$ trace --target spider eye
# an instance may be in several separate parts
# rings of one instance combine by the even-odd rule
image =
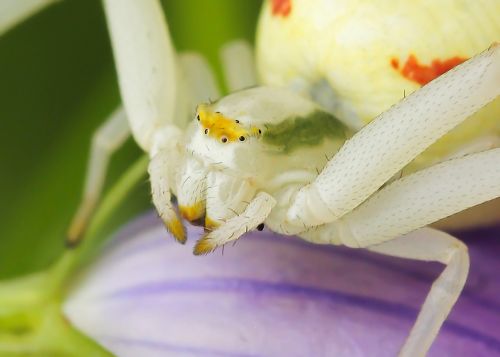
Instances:
[[[222,143],[226,143],[228,141],[227,137],[222,137],[221,139]]]
[[[198,121],[200,121],[200,117],[198,113],[196,117]]]
[[[244,136],[240,136],[239,139],[241,141],[245,141],[245,137]]]
[[[261,134],[262,133],[261,129],[258,129],[258,133]]]
[[[203,131],[205,132],[203,133],[208,134],[209,130],[208,128]]]
[[[236,123],[240,123],[240,121],[239,120],[235,120]]]

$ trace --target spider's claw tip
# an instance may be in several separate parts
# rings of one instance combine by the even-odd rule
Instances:
[[[75,236],[67,236],[64,242],[66,248],[71,249],[75,249],[79,245],[81,241],[81,237],[79,236],[73,237]]]
[[[196,204],[189,206],[184,206],[180,205],[179,207],[179,211],[182,217],[187,220],[191,222],[196,220],[203,216],[204,212],[204,208],[202,204],[203,203],[196,203]]]
[[[220,223],[215,220],[211,218],[207,215],[206,217],[205,215],[205,226],[204,224],[205,231],[209,232],[214,230],[220,226]]]
[[[185,228],[181,222],[178,218],[176,218],[165,222],[165,225],[167,229],[174,237],[176,241],[182,244],[185,244],[187,239],[186,234]]]
[[[216,247],[217,246],[213,243],[212,238],[211,240],[207,234],[197,241],[194,247],[193,251],[194,255],[205,255],[211,253]]]

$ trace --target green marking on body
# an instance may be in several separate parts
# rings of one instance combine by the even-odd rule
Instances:
[[[320,145],[325,138],[338,139],[344,141],[347,137],[348,128],[341,122],[331,114],[320,110],[317,110],[305,117],[294,117],[288,118],[278,124],[269,124],[265,125],[265,130],[262,137],[264,142],[270,145],[283,147],[283,153],[288,153],[302,146],[313,146]]]

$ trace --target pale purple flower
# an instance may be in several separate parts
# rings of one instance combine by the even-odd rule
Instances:
[[[166,233],[161,222],[152,215],[146,215],[128,226],[116,237],[96,263],[86,272],[66,303],[65,311],[72,323],[118,356],[395,356],[416,318],[419,307],[442,268],[440,264],[409,261],[346,248],[314,245],[265,231],[248,234],[236,244],[204,257],[194,257],[190,249],[202,230],[191,226],[188,233],[190,240],[186,246],[179,245]],[[500,272],[498,229],[473,232],[474,239],[467,239],[471,256],[471,270],[466,287],[430,351],[429,356],[500,356]]]

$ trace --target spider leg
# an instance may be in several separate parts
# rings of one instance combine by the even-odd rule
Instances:
[[[367,248],[381,253],[413,259],[438,261],[448,266],[433,285],[415,325],[401,353],[405,356],[423,356],[432,343],[438,331],[460,293],[467,275],[468,265],[467,249],[460,242],[444,233],[429,228],[417,229],[444,217],[472,206],[500,196],[500,148],[497,148],[444,162],[404,177],[383,188],[358,207],[335,222],[318,227],[300,235],[305,239],[319,243],[343,244],[354,248]]]
[[[404,177],[388,185],[374,194],[364,203],[337,221],[317,227],[301,234],[304,239],[326,244],[341,244],[354,248],[364,248],[387,241],[478,204],[500,197],[500,148],[490,150],[443,162],[428,168]]]
[[[410,259],[439,262],[447,266],[439,277],[435,280],[427,296],[416,321],[407,339],[400,352],[400,356],[424,356],[436,337],[442,325],[459,296],[464,286],[469,271],[469,256],[466,246],[460,241],[448,234],[431,228],[423,228],[393,240],[367,248],[378,253]]]
[[[341,217],[355,208],[383,185],[386,181],[439,138],[500,94],[500,44],[495,44],[487,50],[429,83],[400,102],[374,120],[353,136],[328,163],[313,183],[302,188],[296,196],[287,214],[289,222],[300,225],[314,226],[333,221]]]
[[[134,138],[141,148],[150,153],[161,148],[155,147],[155,135],[158,129],[167,126],[173,126],[178,102],[182,102],[184,92],[179,90],[178,82],[180,77],[177,58],[171,42],[168,29],[160,3],[156,0],[105,0],[103,3],[108,25],[119,81],[120,92]]]
[[[189,159],[185,161],[180,173],[177,185],[177,191],[176,193],[179,210],[182,216],[189,221],[194,221],[200,218],[205,214],[206,198],[206,191],[207,171],[197,160]]]
[[[190,221],[194,221],[202,217],[205,212],[205,205],[207,189],[207,171],[200,162],[188,158],[183,164],[177,176],[176,189],[176,194],[180,212],[183,217]],[[205,58],[196,53],[188,52],[180,54],[180,62],[182,77],[182,83],[186,90],[188,101],[189,110],[194,110],[198,104],[210,101],[219,98],[220,94],[213,72],[210,67]]]
[[[220,98],[220,92],[214,76],[214,74],[207,61],[204,57],[197,53],[191,52],[184,52],[179,55],[179,62],[181,70],[180,75],[179,85],[184,86],[189,114],[186,118],[193,119],[194,117],[194,111],[198,104],[208,102]]]
[[[213,230],[223,224],[229,219],[243,212],[246,208],[248,204],[255,196],[255,187],[247,180],[228,175],[218,171],[210,171],[207,176],[206,181],[206,205],[205,228],[208,230]]]
[[[57,2],[59,0],[26,0],[22,1],[14,0],[4,0],[0,2],[0,36],[28,18],[43,10],[48,6]]]
[[[341,239],[343,244],[353,247],[364,247],[386,241],[424,226],[478,204],[500,197],[500,147],[486,151],[447,161],[404,177],[392,183],[376,193],[365,202],[340,220],[343,231]]]
[[[218,247],[237,239],[247,232],[255,229],[267,218],[276,203],[275,199],[270,195],[264,192],[260,192],[250,203],[242,214],[233,217],[229,219],[223,224],[213,231],[208,233],[199,240],[194,247],[194,254],[199,255],[206,254],[211,252]]]
[[[153,203],[160,217],[164,223],[168,231],[173,235],[176,240],[182,244],[186,242],[186,234],[185,229],[177,215],[171,202],[171,195],[170,190],[174,175],[173,170],[179,165],[180,153],[173,148],[164,148],[151,158],[148,168],[151,184],[151,191]]]
[[[229,92],[232,92],[257,85],[257,76],[255,72],[255,62],[252,48],[246,41],[238,40],[224,45],[220,52],[221,61],[223,66],[227,87]]]
[[[76,213],[73,218],[67,234],[67,238],[66,242],[68,246],[76,246],[79,242],[83,235],[87,226],[89,220],[100,197],[105,179],[109,160],[113,153],[120,148],[130,135],[130,131],[124,110],[120,107],[114,111],[111,115],[94,133],[92,138],[89,159],[87,167],[83,196]]]
[[[175,175],[183,157],[184,152],[182,148],[183,132],[180,127],[186,122],[184,117],[188,114],[186,92],[180,84],[182,80],[181,67],[170,40],[169,32],[159,0],[104,0],[103,2],[119,79],[120,92],[134,139],[150,155],[151,159],[148,171],[150,175],[153,202],[160,216],[169,230],[180,243],[185,241],[185,230],[172,205],[170,189],[175,186]]]

